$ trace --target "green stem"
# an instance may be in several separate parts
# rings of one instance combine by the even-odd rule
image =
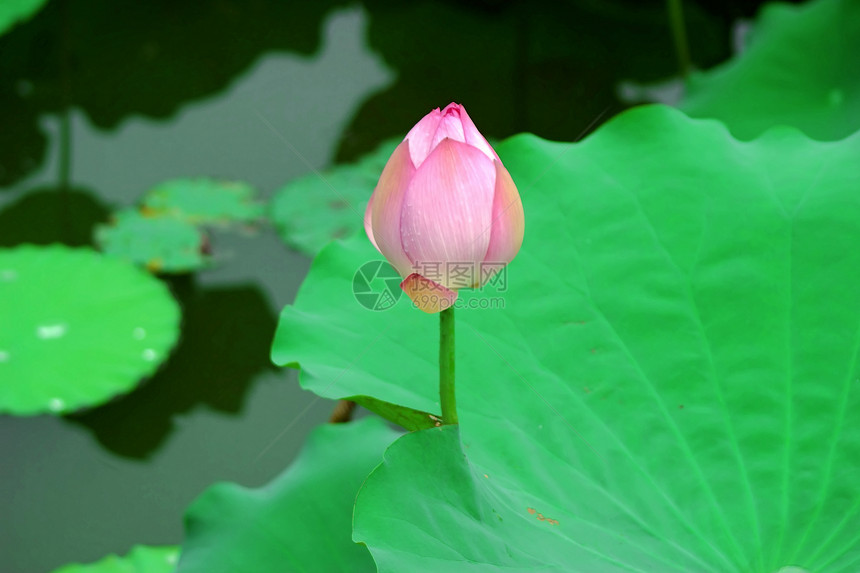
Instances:
[[[63,192],[67,192],[70,186],[71,180],[71,135],[70,116],[69,109],[66,108],[60,111],[59,118],[60,129],[59,130],[59,156],[58,179],[58,186]]]
[[[68,243],[71,239],[71,226],[70,201],[72,140],[71,131],[71,84],[69,0],[61,0],[60,5],[61,16],[60,29],[60,63],[61,104],[59,112],[59,137],[58,145],[59,149],[58,166],[59,218],[63,241]]]
[[[678,61],[682,77],[687,78],[691,69],[691,61],[684,21],[681,0],[667,0],[667,7]]]
[[[440,398],[443,424],[458,424],[458,418],[456,409],[455,386],[455,336],[454,309],[452,305],[440,313]]]

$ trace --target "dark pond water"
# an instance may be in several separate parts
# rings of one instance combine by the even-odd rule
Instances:
[[[33,20],[0,37],[0,246],[56,238],[61,109],[70,102],[72,203],[78,240],[86,242],[91,224],[115,207],[130,205],[149,187],[172,177],[209,176],[250,181],[266,198],[291,178],[367,152],[386,137],[403,133],[428,110],[455,100],[465,104],[479,127],[491,138],[528,130],[551,139],[574,140],[624,108],[615,96],[619,80],[651,81],[671,76],[677,68],[663,2],[423,2],[309,3],[215,0],[196,3],[53,0]],[[326,421],[333,405],[299,389],[294,372],[274,369],[267,358],[279,310],[292,301],[311,260],[287,248],[269,228],[251,235],[216,233],[213,243],[219,267],[171,284],[184,309],[183,340],[162,370],[132,393],[94,410],[64,417],[0,418],[0,573],[46,572],[69,561],[93,561],[110,552],[125,553],[131,545],[181,543],[183,509],[208,485],[224,479],[258,487],[289,464],[312,426]],[[728,56],[730,22],[755,10],[751,3],[699,2],[686,7],[694,62],[704,68]]]

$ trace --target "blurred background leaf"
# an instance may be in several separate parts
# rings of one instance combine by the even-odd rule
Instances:
[[[180,179],[163,182],[150,189],[143,197],[141,208],[146,215],[152,217],[172,217],[197,225],[205,224],[226,226],[230,224],[258,222],[264,215],[264,205],[256,199],[256,190],[249,184],[236,181],[225,181],[203,178]]]
[[[136,546],[126,555],[122,557],[114,555],[108,556],[97,562],[89,564],[70,564],[57,569],[52,573],[170,573],[174,571],[179,558],[179,549],[175,547],[158,547]]]
[[[691,76],[686,95],[678,106],[692,117],[715,118],[726,124],[734,136],[743,140],[753,139],[773,125],[791,125],[817,140],[835,140],[845,138],[860,129],[860,3],[853,0],[816,0],[800,6],[776,3],[766,6],[754,23],[750,42],[742,53],[710,70]]]
[[[375,572],[376,567],[367,548],[352,541],[352,511],[356,493],[368,473],[381,461],[383,450],[400,435],[374,416],[348,423],[323,425],[314,430],[298,457],[285,472],[263,488],[251,491],[232,484],[217,484],[202,494],[189,508],[186,519],[186,539],[177,573],[261,573],[283,571],[311,573],[321,571]]]
[[[313,256],[330,241],[349,236],[363,229],[363,218],[367,203],[383,169],[395,147],[402,141],[405,134],[384,142],[373,152],[350,164],[341,164],[320,173],[311,173],[290,182],[276,193],[271,202],[271,218],[284,242],[308,256]]]
[[[14,26],[27,20],[40,10],[47,0],[5,0],[0,6],[0,37]]]

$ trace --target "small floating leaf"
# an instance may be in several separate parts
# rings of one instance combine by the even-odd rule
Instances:
[[[291,246],[309,255],[314,255],[326,244],[334,239],[347,237],[363,229],[363,214],[370,196],[377,183],[381,172],[391,154],[402,138],[387,140],[370,154],[353,164],[339,165],[320,173],[312,173],[290,182],[277,192],[271,203],[271,217],[284,241]]]
[[[247,223],[257,221],[263,217],[265,209],[263,204],[256,200],[256,191],[252,186],[246,183],[203,178],[175,179],[158,184],[146,193],[142,201],[141,211],[149,217],[174,217],[192,224],[214,224]]]
[[[133,209],[126,209],[113,214],[110,224],[97,226],[95,233],[96,242],[103,252],[143,266],[153,272],[170,273],[179,273],[193,271],[206,267],[209,263],[209,258],[206,252],[207,239],[204,233],[192,224],[181,219],[170,217],[148,217]]]

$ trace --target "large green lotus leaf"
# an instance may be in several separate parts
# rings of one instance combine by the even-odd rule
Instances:
[[[838,140],[860,130],[860,3],[855,0],[817,0],[800,6],[777,3],[767,5],[756,22],[750,45],[742,54],[715,68],[692,77],[680,108],[691,116],[716,118],[724,122],[735,136],[744,140],[754,139],[771,126],[783,124],[796,127],[816,140]]]
[[[343,571],[354,572],[377,571],[367,548],[351,540],[352,510],[356,494],[363,480],[381,460],[383,451],[399,434],[377,418],[369,417],[352,423],[324,425],[315,429],[296,461],[283,474],[261,489],[249,490],[233,484],[217,484],[205,492],[189,508],[186,519],[186,538],[178,573],[259,573]]]
[[[384,467],[368,479],[368,493],[384,484],[390,495],[362,494],[356,510],[356,538],[368,544],[382,571],[492,569],[570,571],[773,572],[789,564],[817,572],[856,572],[860,565],[860,425],[851,414],[860,408],[860,248],[860,135],[835,143],[815,143],[791,128],[776,129],[752,143],[737,142],[718,121],[693,120],[670,108],[649,105],[625,112],[579,144],[552,143],[530,136],[515,137],[497,148],[521,191],[527,220],[524,247],[507,270],[505,292],[473,293],[457,313],[458,399],[465,460],[449,429],[409,434],[390,449]],[[351,281],[357,268],[378,256],[363,238],[329,245],[318,257],[294,304],[283,311],[272,355],[277,364],[301,364],[303,386],[325,396],[365,395],[436,413],[438,319],[401,302],[386,311],[371,312],[352,298]]]
[[[147,216],[136,209],[130,208],[113,213],[109,223],[95,227],[94,235],[95,241],[101,250],[107,254],[145,267],[153,272],[166,273],[186,273],[204,268],[210,264],[210,258],[206,253],[208,246],[205,234],[193,224],[185,220],[168,216]]]
[[[89,564],[72,564],[64,566],[54,571],[54,573],[174,573],[179,556],[179,547],[158,547],[136,546],[124,558],[112,554],[97,562]]]
[[[278,191],[272,200],[270,215],[282,239],[289,245],[309,255],[314,255],[331,240],[352,235],[363,228],[363,214],[370,196],[389,157],[402,138],[386,140],[373,152],[355,163],[339,165],[320,173],[311,173],[289,183]]]
[[[0,249],[0,413],[27,415],[47,412],[62,413],[102,403],[117,394],[130,390],[142,378],[152,373],[168,355],[179,334],[180,309],[163,283],[126,262],[104,256],[89,249],[75,249],[56,245],[47,247],[23,246],[11,249]]]
[[[0,35],[4,34],[16,24],[27,20],[40,10],[47,0],[3,0],[0,4]]]
[[[256,190],[247,183],[203,178],[177,179],[164,182],[154,187],[146,193],[142,201],[142,210],[149,216],[172,216],[194,224],[211,224],[248,223],[261,219],[264,215],[264,205],[256,200]]]

